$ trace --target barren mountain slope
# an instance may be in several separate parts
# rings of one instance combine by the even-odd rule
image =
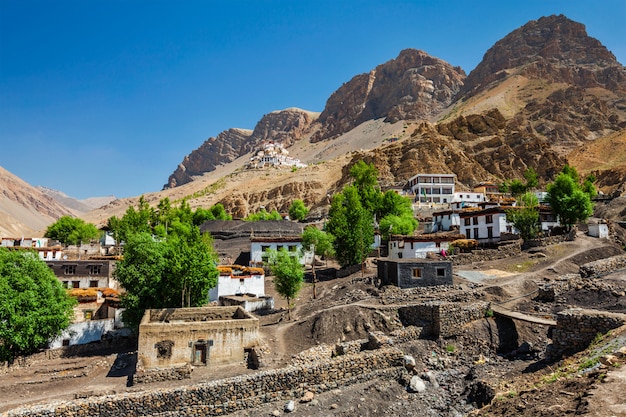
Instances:
[[[26,236],[31,237],[37,235],[51,223],[63,215],[72,215],[70,211],[53,199],[6,170],[0,166],[0,237],[19,237]]]

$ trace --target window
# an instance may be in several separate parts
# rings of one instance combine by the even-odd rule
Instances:
[[[72,284],[72,288],[80,288],[80,281],[72,281],[71,284]]]
[[[478,228],[474,228],[473,230],[474,234],[474,239],[479,239],[479,230]]]
[[[486,223],[488,224],[493,223],[493,216],[491,215],[487,215],[486,218]]]
[[[465,218],[464,220],[464,224],[465,226],[469,226],[471,223],[471,218]]]
[[[444,268],[436,268],[436,273],[437,277],[445,277],[446,273],[446,269]]]
[[[62,342],[62,346],[69,346],[70,344],[70,339],[63,339]]]
[[[70,288],[68,287],[69,283],[68,281],[62,281],[62,284],[64,288]]]
[[[99,284],[97,280],[91,280],[89,286],[92,288],[100,287],[99,286],[98,284]]]
[[[89,275],[100,275],[102,271],[102,265],[98,264],[93,264],[95,265],[88,265],[87,267]]]
[[[93,316],[93,310],[87,310],[85,311],[84,312],[84,319],[87,320],[91,320]]]
[[[398,258],[403,258],[403,253],[401,252],[398,253]]]
[[[466,238],[469,239],[471,238],[471,229],[467,228],[469,229],[466,229],[465,234],[466,234]]]
[[[472,224],[474,225],[478,225],[478,217],[473,217],[472,220]]]
[[[74,275],[76,272],[76,265],[64,265],[64,275]]]
[[[297,246],[295,245],[291,245],[288,247],[290,252],[296,252],[297,250]]]
[[[443,187],[441,193],[444,194],[449,195],[453,194],[452,192],[452,188]]]
[[[488,234],[488,238],[492,238],[493,236],[493,228],[492,226],[488,226],[487,229]]]
[[[412,277],[415,278],[421,278],[422,276],[422,268],[413,268],[412,271]]]
[[[432,188],[432,194],[441,194],[441,188],[435,187],[436,188]]]

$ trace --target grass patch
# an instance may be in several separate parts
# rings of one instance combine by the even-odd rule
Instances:
[[[225,178],[220,178],[220,179],[201,190],[195,192],[182,198],[173,201],[172,204],[173,205],[183,201],[184,200],[194,199],[213,194],[218,190],[225,187]]]
[[[456,347],[452,344],[448,344],[447,346],[446,344],[446,352],[450,353],[454,353],[456,351]]]

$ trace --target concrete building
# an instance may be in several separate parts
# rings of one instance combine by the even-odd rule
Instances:
[[[598,238],[608,238],[609,236],[609,232],[608,225],[605,223],[592,223],[588,225],[588,232],[589,236],[595,237]]]
[[[452,285],[453,281],[452,274],[452,261],[442,260],[414,259],[378,259],[378,278],[382,285],[394,285],[403,288],[409,288],[442,285]]]
[[[464,191],[462,192],[455,192],[452,200],[450,206],[452,210],[459,210],[470,207],[478,207],[479,204],[487,201],[485,194],[481,192],[472,192]]]
[[[244,360],[244,352],[257,345],[259,336],[259,320],[240,307],[201,307],[190,308],[147,310],[139,326],[138,361],[146,369],[158,367],[176,367],[185,365],[204,366],[236,363]]]
[[[507,221],[505,209],[501,207],[491,207],[485,209],[465,210],[459,213],[460,219],[460,233],[464,235],[468,239],[474,239],[480,244],[485,244],[496,243],[500,241],[502,234],[511,233],[515,232],[512,225]]]
[[[415,195],[415,201],[421,203],[448,204],[452,201],[455,190],[455,174],[417,174],[409,179],[405,188]]]

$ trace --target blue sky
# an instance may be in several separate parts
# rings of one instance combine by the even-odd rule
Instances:
[[[0,0],[0,165],[33,185],[45,185],[77,198],[109,195],[128,197],[159,190],[182,159],[209,138],[231,127],[252,129],[265,113],[293,106],[320,112],[331,93],[352,77],[396,57],[402,49],[416,48],[461,67],[469,74],[489,47],[507,34],[531,20],[553,14],[562,14],[586,25],[587,34],[598,39],[626,65],[626,0],[581,1],[573,0],[479,1],[324,1],[262,1],[62,0]]]

